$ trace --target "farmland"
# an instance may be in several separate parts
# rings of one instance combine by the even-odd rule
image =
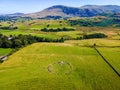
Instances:
[[[8,54],[13,50],[9,48],[7,48],[9,49],[0,48],[0,56]]]
[[[99,50],[109,62],[113,65],[116,70],[120,73],[120,59],[119,61],[120,55],[119,57],[120,53],[120,48],[116,48],[118,47],[114,48],[99,48]],[[111,54],[112,52],[112,56]]]
[[[72,26],[66,21],[68,20],[30,20],[22,22],[17,21],[13,23],[14,22],[1,22],[0,25],[4,27],[9,26],[12,24],[14,25],[11,27],[18,27],[17,29],[13,30],[7,29],[9,30],[0,29],[0,34],[6,35],[3,37],[8,37],[12,35],[15,39],[23,39],[29,40],[27,36],[31,37],[33,38],[31,39],[36,38],[32,36],[47,38],[48,40],[52,40],[61,38],[64,39],[64,42],[58,42],[54,43],[50,41],[46,42],[36,42],[28,44],[19,48],[17,52],[15,52],[11,55],[8,58],[5,62],[1,63],[0,64],[0,89],[3,90],[14,90],[69,90],[120,90],[120,78],[113,70],[103,59],[94,48],[93,46],[95,46],[104,57],[115,69],[119,74],[120,72],[120,28],[116,27],[100,27],[96,26],[92,27],[78,26],[79,25],[73,26]],[[84,35],[88,35],[95,34],[98,33],[102,33],[106,35],[106,37],[102,38],[96,38],[90,39],[84,38]],[[2,56],[10,53],[13,48],[13,46],[11,50],[11,48],[0,48],[0,56]],[[63,29],[65,28],[68,29],[72,27],[73,31],[58,31]],[[51,31],[46,32],[40,30],[44,29],[51,30]],[[53,33],[53,30],[57,30],[55,31]]]
[[[30,34],[35,36],[44,37],[51,38],[53,39],[61,37],[69,39],[75,39],[83,36],[84,33],[89,34],[98,32],[96,33],[104,33],[109,36],[108,37],[109,39],[118,40],[120,39],[120,35],[119,34],[120,28],[110,27],[98,27],[94,26],[94,27],[76,26],[71,26],[68,22],[67,20],[28,20],[30,21],[18,22],[20,21],[10,22],[2,22],[0,23],[1,27],[10,27],[8,26],[14,25],[11,27],[17,27],[17,29],[15,30],[11,30],[8,28],[8,30],[6,30],[0,29],[0,33],[8,36],[11,35],[17,35],[21,34],[26,35]],[[59,31],[55,32],[44,32],[40,30],[44,29],[51,29],[49,30],[53,29],[53,31],[58,29],[65,29],[63,28],[70,29],[74,29],[74,31],[65,31],[57,32]]]
[[[14,90],[32,89],[30,90],[38,89],[38,86],[40,90],[44,89],[51,90],[56,90],[65,89],[72,90],[74,89],[79,90],[83,89],[84,90],[99,90],[97,89],[103,90],[107,90],[105,89],[112,90],[118,90],[120,89],[119,82],[120,84],[120,79],[112,69],[107,65],[93,48],[87,47],[83,47],[77,46],[73,44],[63,43],[38,43],[31,45],[24,48],[10,56],[8,60],[0,65],[0,77],[2,77],[0,80],[0,87],[2,90],[6,90],[8,88],[11,90],[16,89]],[[120,66],[115,64],[120,61],[111,60],[110,58],[110,62],[115,66],[118,71]],[[64,73],[70,70],[69,66],[65,64],[66,61],[71,66],[71,70],[68,74]],[[50,65],[54,65],[49,69],[51,69],[51,73],[48,69],[49,64]],[[108,52],[105,48],[103,52]],[[111,57],[115,57],[113,53]],[[63,62],[61,64],[57,62]],[[110,55],[106,55],[106,57],[109,56]],[[118,59],[120,59],[119,56]],[[57,63],[59,64],[53,64]],[[61,69],[66,69],[64,70]]]

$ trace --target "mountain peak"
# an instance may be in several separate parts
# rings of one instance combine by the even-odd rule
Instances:
[[[57,8],[61,9],[66,8],[75,8],[77,7],[73,7],[62,5],[56,5],[52,6],[46,9],[53,9]]]
[[[44,10],[48,9],[52,9],[59,8],[67,7],[68,6],[60,5],[56,5],[49,7]]]
[[[72,7],[61,5],[55,5],[53,6],[52,6],[48,8],[47,8],[42,11],[35,13],[27,14],[26,16],[34,17],[35,18],[39,18],[49,16],[54,16],[69,17],[75,17],[73,16],[82,17],[89,17],[98,15],[104,13],[119,13],[120,11],[120,6],[114,5],[86,5],[78,8],[76,7]]]

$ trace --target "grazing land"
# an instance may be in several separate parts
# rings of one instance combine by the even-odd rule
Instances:
[[[120,46],[119,48],[117,47],[113,47],[111,48],[98,48],[99,50],[103,55],[109,62],[110,63],[112,64],[114,68],[118,71],[119,74],[120,72],[120,59],[119,61],[120,57]]]
[[[1,48],[0,49],[0,56],[6,55],[8,54],[13,50],[9,48],[8,49],[2,48]]]
[[[31,89],[31,90],[38,89],[43,90],[41,89],[50,90],[61,90],[59,89],[67,90],[65,89],[72,90],[100,90],[119,90],[120,88],[120,84],[119,86],[120,81],[120,77],[118,77],[114,71],[105,63],[99,55],[94,49],[95,48],[87,47],[81,47],[74,44],[68,43],[35,43],[20,50],[9,57],[9,59],[0,65],[0,77],[2,77],[0,80],[0,89],[5,90],[9,88],[9,90],[13,90],[13,89],[17,90],[21,90],[26,89],[26,90]],[[119,51],[119,48],[114,48],[111,50],[105,48],[98,48],[103,51],[102,52],[103,54],[116,69],[116,70],[120,71],[120,67],[118,63],[119,63],[119,58],[120,60],[119,54],[115,55],[115,51]],[[111,55],[113,59],[111,59],[110,55]],[[117,59],[113,58],[117,56]],[[106,55],[106,52],[110,52],[108,53]],[[114,52],[111,51],[114,50]],[[65,73],[68,72],[70,73]]]
[[[1,27],[0,32],[0,47],[4,46],[4,43],[7,47],[5,48],[0,48],[0,57],[10,53],[13,49],[17,49],[18,51],[13,53],[9,56],[7,60],[0,64],[0,89],[3,90],[60,90],[120,90],[120,78],[114,71],[103,59],[94,48],[95,46],[104,57],[115,69],[119,74],[120,72],[120,27],[114,27],[106,26],[108,27],[95,26],[73,25],[70,24],[69,20],[38,20],[34,20],[16,21],[15,22],[11,21],[6,21],[0,22]],[[59,43],[59,39],[63,41]],[[11,44],[11,48],[6,48],[10,46]],[[101,37],[102,34],[105,37]],[[89,39],[88,36],[92,36]],[[4,41],[5,43],[1,42]],[[47,42],[40,42],[45,41]]]

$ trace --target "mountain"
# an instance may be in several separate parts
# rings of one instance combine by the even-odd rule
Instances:
[[[83,6],[79,9],[83,9],[81,10],[85,11],[86,16],[90,17],[88,16],[94,16],[105,13],[107,14],[108,13],[119,13],[120,11],[120,6],[116,5],[87,5]]]
[[[80,17],[90,17],[105,13],[119,13],[120,11],[120,6],[116,5],[87,5],[80,7],[71,7],[60,5],[57,5],[50,7],[39,12],[34,13],[26,14],[24,16],[36,18],[40,18],[50,16],[54,16],[69,17],[75,17],[73,16]]]
[[[56,5],[57,6],[53,6],[46,9],[42,11],[34,13],[27,14],[24,16],[28,16],[38,18],[49,16],[57,16],[66,17],[75,16],[73,15],[77,12],[79,12],[79,8],[69,7],[68,6]]]
[[[18,16],[23,16],[24,14],[25,13],[21,13],[17,12],[18,13],[8,14],[1,14],[0,16],[11,16],[9,17]]]

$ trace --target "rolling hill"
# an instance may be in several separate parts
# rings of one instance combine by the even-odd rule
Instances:
[[[24,16],[36,18],[40,18],[50,16],[54,16],[69,17],[75,17],[73,16],[80,17],[90,17],[105,13],[119,13],[120,11],[120,6],[116,5],[87,5],[80,7],[71,7],[60,5],[57,5],[50,7],[39,12],[22,15]]]
[[[102,59],[99,55],[93,48],[87,47],[82,47],[72,44],[68,43],[36,43],[26,47],[22,49],[10,56],[8,60],[0,65],[0,78],[1,76],[0,83],[0,89],[3,90],[120,90],[120,79],[116,74]],[[119,53],[120,55],[120,53],[118,48],[97,48],[101,50],[101,51],[109,61],[116,69],[118,71],[120,71],[119,66],[119,60],[115,60],[120,58]]]
[[[24,15],[24,13],[16,12],[17,13],[7,14],[0,14],[0,16],[10,16],[8,17],[20,16]]]

